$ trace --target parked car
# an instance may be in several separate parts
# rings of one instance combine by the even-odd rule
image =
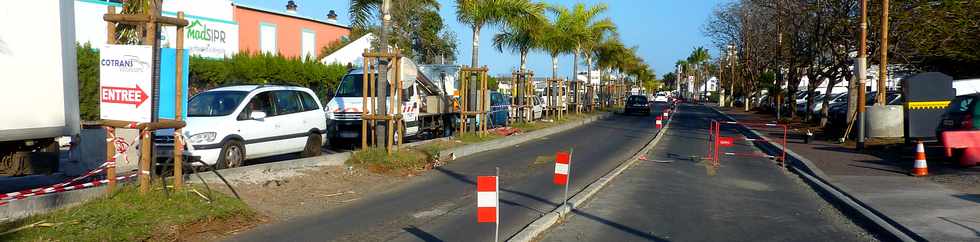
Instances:
[[[980,105],[975,104],[980,100],[980,94],[974,93],[975,94],[970,94],[958,96],[951,101],[948,107],[942,115],[939,123],[936,129],[936,137],[940,137],[941,132],[945,131],[966,130],[975,130],[980,129]]]
[[[844,101],[832,104],[829,108],[828,113],[828,121],[834,125],[846,125],[850,117],[847,117],[848,102],[846,96],[848,95],[844,95]],[[886,98],[886,105],[900,105],[904,104],[904,100],[902,94],[898,92],[894,92],[888,91]],[[866,105],[873,105],[877,101],[876,98],[877,92],[868,92],[866,95]]]
[[[543,113],[545,109],[545,104],[541,96],[537,96],[533,98],[532,115],[532,119],[537,120],[543,118]]]
[[[289,86],[244,85],[218,88],[199,93],[189,100],[187,126],[182,130],[188,144],[188,155],[219,168],[228,168],[243,165],[243,160],[299,152],[305,157],[320,155],[326,131],[326,119],[322,104],[313,91],[307,88]]]
[[[646,96],[640,95],[632,95],[627,98],[624,109],[624,114],[635,114],[650,115],[650,105]]]
[[[836,104],[834,103],[846,102],[848,98],[848,94],[846,93],[839,93],[837,94],[832,94],[830,98],[829,103],[831,105]],[[818,101],[815,101],[812,114],[819,117],[823,108],[823,99],[822,99]]]

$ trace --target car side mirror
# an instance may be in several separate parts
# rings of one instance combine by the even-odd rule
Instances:
[[[261,120],[267,117],[267,115],[265,112],[259,111],[252,111],[250,115],[250,118],[254,120]]]

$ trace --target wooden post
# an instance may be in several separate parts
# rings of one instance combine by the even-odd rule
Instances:
[[[150,138],[150,129],[144,128],[140,130],[140,135],[141,143],[139,148],[140,152],[139,175],[139,189],[141,193],[149,192],[151,179],[150,176],[151,174],[149,169],[151,161],[151,149],[149,148],[152,144]]]
[[[176,60],[175,92],[176,96],[175,101],[175,120],[180,121],[182,120],[182,108],[183,89],[182,85],[183,65],[183,44],[184,26],[176,26],[176,48],[175,52]],[[174,134],[174,148],[173,152],[174,172],[174,190],[180,190],[183,183],[183,151],[184,147],[182,135],[182,128],[176,128]],[[184,15],[183,10],[177,13],[177,19],[184,19]]]
[[[105,127],[106,133],[106,162],[108,162],[106,169],[106,174],[108,181],[107,195],[112,193],[116,186],[116,154],[114,140],[115,142],[115,129],[111,127]],[[107,44],[115,44],[115,24],[111,22],[107,22]],[[109,14],[115,13],[115,6],[108,6],[107,11]]]
[[[371,67],[369,64],[368,59],[366,56],[363,60],[363,65],[364,71],[362,77],[362,97],[361,122],[362,126],[361,133],[361,149],[365,149],[368,148],[367,137],[367,122],[368,108],[367,104],[368,96],[368,76],[370,72]],[[365,53],[367,53],[368,49],[365,49]]]
[[[876,104],[886,105],[886,98],[887,94],[886,90],[887,74],[887,67],[888,45],[889,17],[889,0],[882,0],[881,27],[881,45],[879,49],[880,56],[878,85],[877,100]]]
[[[489,122],[489,116],[487,115],[488,93],[488,88],[487,66],[484,65],[483,70],[480,76],[481,88],[480,101],[481,99],[480,107],[481,119],[480,128],[483,135],[487,134],[487,127],[486,123]]]

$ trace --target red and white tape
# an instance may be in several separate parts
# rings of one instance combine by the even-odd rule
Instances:
[[[0,194],[0,200],[5,200],[25,194],[32,193],[43,190],[64,187],[82,180],[104,171],[106,167],[115,162],[105,162],[97,168],[90,171],[82,175],[64,182],[45,187],[24,190],[16,192],[12,192],[3,194]]]
[[[108,183],[108,179],[99,180],[85,183],[59,187],[51,187],[29,193],[21,194],[11,198],[6,201],[0,202],[0,206],[5,205],[12,201],[23,199],[29,197],[47,194],[62,192],[66,191],[77,190],[86,188],[95,187]],[[121,176],[117,176],[116,179],[118,181],[129,179],[137,176],[138,174],[134,173],[129,175]]]

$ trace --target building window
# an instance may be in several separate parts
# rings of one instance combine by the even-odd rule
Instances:
[[[316,33],[309,29],[304,28],[301,33],[301,54],[303,58],[307,58],[308,56],[312,58],[316,58],[316,44],[315,46]]]
[[[278,54],[276,41],[277,37],[277,26],[274,24],[263,22],[260,25],[260,31],[259,35],[260,48],[263,53]]]

